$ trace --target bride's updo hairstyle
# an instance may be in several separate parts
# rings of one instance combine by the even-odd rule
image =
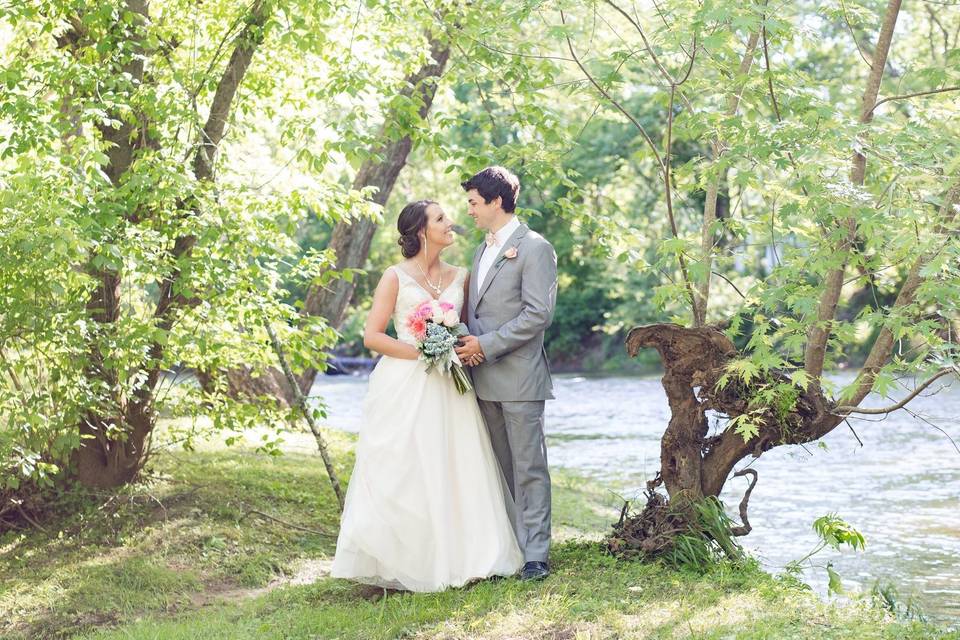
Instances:
[[[430,200],[420,200],[408,204],[403,208],[398,218],[397,226],[400,234],[398,243],[401,247],[402,255],[406,258],[411,258],[419,253],[421,248],[420,233],[427,227],[428,221],[426,211],[429,206],[437,203]]]

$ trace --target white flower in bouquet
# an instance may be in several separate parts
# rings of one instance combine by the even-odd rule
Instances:
[[[455,327],[459,324],[460,320],[458,315],[455,310],[451,309],[445,312],[443,318],[442,324],[446,326],[451,328]]]

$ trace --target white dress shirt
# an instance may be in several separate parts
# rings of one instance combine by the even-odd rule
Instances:
[[[505,243],[514,232],[520,226],[520,222],[514,214],[509,221],[500,229],[494,234],[498,244],[485,247],[481,256],[478,266],[477,283],[478,281],[477,292],[482,289],[485,279],[491,268],[496,258],[504,247]]]

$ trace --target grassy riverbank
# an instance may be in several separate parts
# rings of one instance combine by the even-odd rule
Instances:
[[[372,599],[354,584],[326,577],[338,522],[334,499],[317,456],[309,452],[310,440],[292,439],[283,456],[272,458],[245,449],[210,446],[197,452],[168,452],[156,457],[147,481],[114,497],[91,495],[77,496],[42,523],[44,530],[0,538],[0,638],[363,638],[666,638],[960,638],[920,623],[895,620],[879,608],[821,602],[814,594],[753,568],[719,567],[705,576],[672,571],[658,564],[619,563],[602,553],[596,541],[616,515],[617,498],[563,470],[555,470],[553,576],[543,583],[525,584],[511,578],[438,594],[398,594]],[[331,433],[340,473],[346,476],[352,464],[350,437]]]

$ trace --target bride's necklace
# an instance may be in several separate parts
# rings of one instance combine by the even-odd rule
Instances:
[[[428,287],[432,289],[438,297],[442,292],[442,267],[439,278],[439,282],[435,285],[431,282],[426,273],[420,265],[418,261],[414,260],[416,265],[420,271]]]

